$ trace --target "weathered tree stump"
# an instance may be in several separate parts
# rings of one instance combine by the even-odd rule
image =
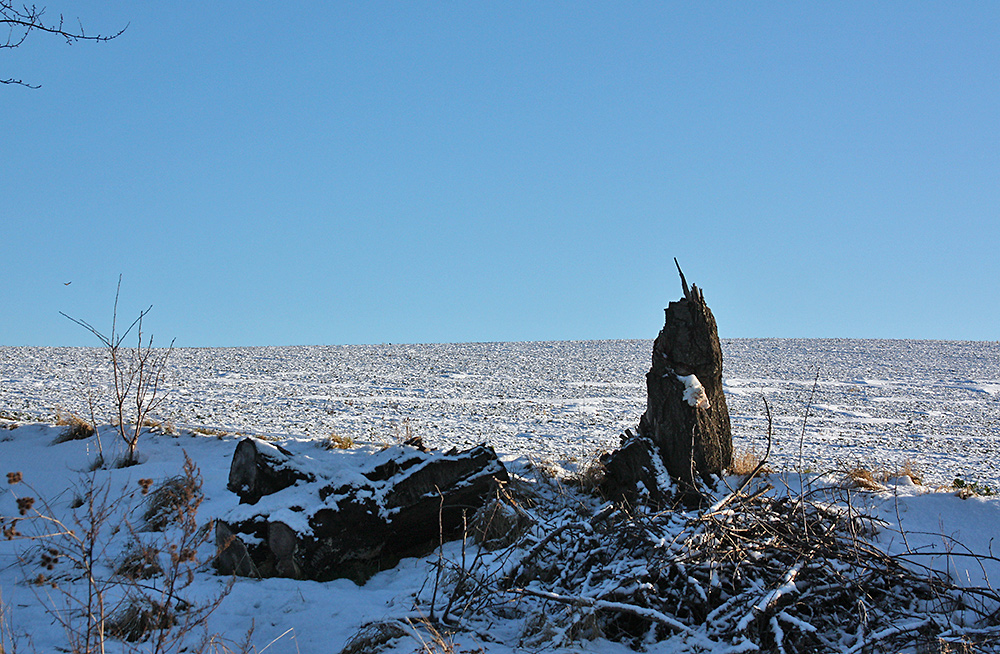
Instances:
[[[463,451],[428,452],[418,443],[394,446],[375,453],[350,450],[325,451],[307,443],[280,447],[246,438],[238,444],[230,470],[229,488],[240,497],[240,504],[226,515],[217,528],[217,544],[221,552],[216,564],[221,573],[251,576],[279,576],[323,581],[335,578],[349,578],[360,584],[377,571],[394,566],[402,557],[427,554],[442,541],[460,533],[471,514],[495,493],[497,481],[507,481],[507,473],[492,448],[482,445]]]
[[[697,477],[708,482],[712,475],[720,475],[732,462],[732,442],[730,422],[722,381],[722,353],[714,317],[704,300],[703,292],[695,284],[689,288],[678,264],[684,298],[670,303],[665,312],[665,324],[654,342],[651,367],[647,375],[647,405],[634,437],[629,432],[622,440],[622,447],[606,457],[604,461],[607,477],[605,489],[610,495],[632,499],[644,494],[657,504],[662,504],[668,489],[664,488],[660,465],[677,485],[682,500],[690,504],[698,500]]]

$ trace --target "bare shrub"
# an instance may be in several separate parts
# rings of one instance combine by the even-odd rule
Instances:
[[[124,466],[137,463],[137,450],[140,437],[152,411],[162,404],[165,398],[162,387],[165,377],[167,360],[173,348],[173,340],[167,349],[154,350],[152,335],[144,340],[143,321],[153,306],[141,312],[124,332],[118,332],[117,316],[121,282],[120,276],[116,293],[110,333],[106,336],[88,322],[63,314],[67,318],[91,332],[102,344],[110,360],[113,392],[113,414],[112,424],[117,428],[119,437],[127,448],[127,453],[120,463]],[[136,334],[136,347],[123,346],[125,341],[134,329]]]
[[[197,523],[197,512],[202,500],[200,472],[186,456],[182,474],[159,485],[149,496],[145,517],[162,528],[164,532],[142,539],[128,520],[138,509],[133,501],[137,491],[113,492],[110,482],[98,483],[94,474],[85,475],[78,494],[82,501],[66,524],[56,517],[50,505],[31,496],[17,497],[20,515],[1,518],[5,538],[26,540],[32,545],[20,557],[26,579],[30,580],[47,612],[65,631],[68,651],[77,654],[102,653],[109,638],[144,643],[143,650],[151,654],[190,651],[197,634],[228,592],[228,587],[215,597],[196,604],[188,594],[200,564],[197,551],[207,541],[210,530]],[[124,532],[133,544],[122,554],[114,555],[111,543]],[[8,483],[13,485],[25,483],[19,473],[8,473]],[[216,652],[223,642],[198,639],[203,648],[214,642]],[[152,487],[152,480],[142,480],[143,495]]]

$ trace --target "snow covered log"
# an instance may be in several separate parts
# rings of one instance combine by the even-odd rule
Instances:
[[[240,503],[218,522],[216,537],[220,554],[216,565],[221,573],[249,576],[278,576],[319,580],[349,578],[360,584],[376,572],[394,566],[402,557],[424,555],[438,545],[442,537],[449,539],[461,533],[465,519],[495,493],[497,482],[507,480],[507,472],[491,447],[482,445],[462,451],[429,452],[418,446],[396,445],[376,452],[361,449],[325,450],[310,442],[277,446],[246,438],[236,448],[230,474],[230,489],[240,497]]]
[[[718,475],[732,463],[732,440],[730,422],[722,381],[722,353],[716,323],[700,289],[694,285],[689,288],[678,265],[684,297],[670,304],[665,311],[665,324],[654,342],[651,367],[647,375],[647,406],[634,437],[629,433],[623,437],[623,447],[606,456],[604,462],[607,474],[606,492],[633,500],[638,495],[648,494],[655,502],[666,491],[663,470],[678,485],[682,500],[689,502],[698,501],[696,476],[708,481],[711,475]]]

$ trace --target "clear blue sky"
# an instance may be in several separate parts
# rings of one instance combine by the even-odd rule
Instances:
[[[19,77],[42,87],[0,86],[0,345],[92,345],[96,339],[58,313],[62,311],[107,329],[119,273],[123,276],[120,313],[126,319],[153,304],[146,326],[160,343],[203,346],[653,338],[662,324],[664,306],[681,295],[672,257],[704,291],[724,337],[870,337],[1000,340],[1000,3],[996,2],[488,2],[142,3],[104,1],[48,2],[48,15],[79,19],[90,33],[128,30],[111,43],[66,43],[35,33],[17,50],[0,50],[0,77]]]

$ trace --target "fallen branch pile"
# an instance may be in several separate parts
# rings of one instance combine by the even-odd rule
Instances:
[[[421,594],[424,608],[438,624],[475,631],[485,639],[514,637],[524,647],[558,646],[599,637],[624,642],[635,648],[668,640],[678,651],[859,652],[897,651],[906,647],[949,652],[947,643],[962,643],[963,651],[993,651],[991,643],[1000,637],[1000,595],[991,588],[960,587],[955,581],[879,550],[870,541],[881,525],[856,507],[858,492],[829,484],[805,493],[774,489],[765,479],[756,479],[702,510],[649,513],[640,507],[606,506],[602,509],[556,483],[511,482],[496,501],[482,510],[474,527],[485,546],[457,561],[443,559],[432,591]],[[518,634],[504,634],[501,625],[518,625]]]

